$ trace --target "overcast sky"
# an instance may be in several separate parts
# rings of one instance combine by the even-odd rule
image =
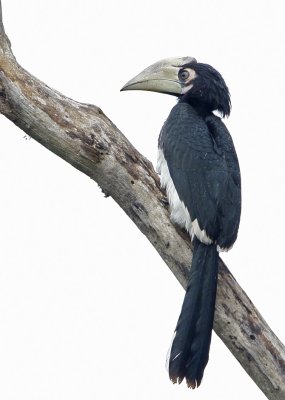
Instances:
[[[134,400],[151,399],[238,400],[245,398],[264,400],[264,396],[217,337],[213,335],[210,358],[201,387],[192,393],[184,385],[172,385],[168,379],[164,364],[166,355],[182,304],[183,290],[150,244],[111,198],[105,199],[96,183],[32,140],[1,115],[0,176],[1,180],[0,215],[0,398],[4,400],[115,399]],[[175,101],[172,97],[153,93],[135,92],[119,93],[120,87],[144,68],[162,58],[173,56],[194,56],[199,61],[211,64],[221,72],[231,91],[233,108],[231,116],[226,122],[236,145],[242,172],[243,206],[239,237],[233,249],[222,257],[268,323],[281,340],[285,341],[284,262],[285,187],[284,144],[285,40],[284,1],[160,0],[103,0],[48,0],[2,0],[5,29],[11,41],[14,53],[22,66],[49,85],[76,100],[98,105],[145,157],[156,163],[157,138],[161,127]]]

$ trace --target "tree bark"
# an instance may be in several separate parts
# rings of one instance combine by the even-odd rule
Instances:
[[[11,50],[10,42],[5,33],[2,20],[1,0],[0,3],[0,112],[8,118],[31,137],[81,171],[98,183],[106,195],[110,195],[133,221],[156,249],[183,287],[186,288],[190,262],[192,255],[190,239],[186,233],[170,223],[165,193],[160,189],[159,179],[151,163],[136,150],[126,138],[104,114],[99,108],[93,105],[79,103],[50,88],[22,68],[17,62]],[[285,400],[285,348],[266,323],[245,293],[238,284],[224,263],[220,259],[218,288],[214,327],[216,332],[258,386],[270,400]]]

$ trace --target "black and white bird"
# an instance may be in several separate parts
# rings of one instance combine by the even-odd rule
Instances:
[[[173,383],[181,383],[185,377],[188,387],[194,388],[200,385],[206,365],[208,361],[215,307],[218,267],[218,252],[230,249],[236,240],[239,226],[241,207],[241,185],[239,163],[231,136],[221,118],[216,115],[216,110],[221,117],[230,116],[231,104],[229,91],[221,74],[209,65],[198,62],[191,57],[165,59],[150,66],[127,83],[121,90],[143,90],[159,92],[177,96],[178,102],[171,111],[161,131],[158,142],[158,161],[157,170],[161,178],[161,186],[166,189],[171,213],[171,220],[188,231],[193,244],[193,255],[188,286],[170,350],[169,365],[169,376]]]

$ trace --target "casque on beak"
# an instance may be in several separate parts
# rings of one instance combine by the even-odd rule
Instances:
[[[153,64],[145,69],[140,73],[124,85],[121,91],[132,90],[140,90],[151,91],[168,94],[174,95],[178,95],[182,94],[182,87],[178,77],[178,73],[180,68],[184,65],[192,62],[196,62],[195,58],[191,57],[177,57],[171,58],[164,59]]]

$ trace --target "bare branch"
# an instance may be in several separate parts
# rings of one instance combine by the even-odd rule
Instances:
[[[0,112],[38,142],[96,181],[105,193],[113,198],[146,236],[159,253],[181,284],[186,288],[191,252],[191,245],[188,236],[182,231],[174,227],[170,221],[164,193],[160,189],[159,180],[150,162],[139,153],[97,106],[79,103],[50,88],[23,69],[16,61],[11,51],[10,44],[3,27],[1,4],[0,0]],[[214,326],[215,330],[246,371],[270,400],[285,400],[285,348],[268,326],[221,260],[220,267],[218,291]]]
[[[0,41],[1,45],[0,48],[0,52],[4,52],[7,50],[7,46],[10,50],[11,45],[9,40],[5,32],[3,23],[2,12],[2,7],[1,0],[0,1]]]
[[[0,1],[0,33],[2,34],[4,30],[3,20],[2,15],[2,7],[1,0]]]

